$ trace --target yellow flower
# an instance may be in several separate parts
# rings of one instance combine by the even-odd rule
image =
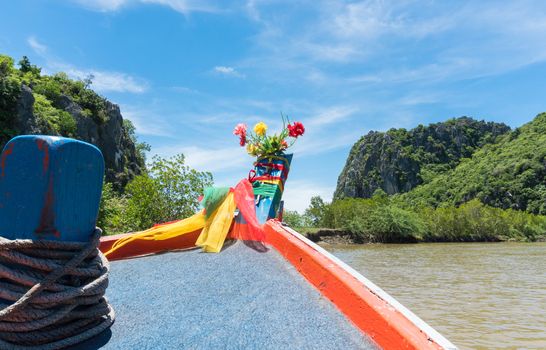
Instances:
[[[267,130],[267,125],[261,121],[254,126],[254,131],[257,135],[262,136],[264,136]]]
[[[256,148],[254,145],[249,143],[246,148],[247,149],[247,153],[252,155],[255,152]]]

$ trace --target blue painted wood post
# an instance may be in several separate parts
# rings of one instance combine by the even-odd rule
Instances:
[[[49,136],[34,135],[15,137],[7,143],[1,155],[0,172],[0,235],[10,239],[42,239],[87,242],[94,231],[98,214],[104,173],[104,161],[100,150],[91,144],[67,138]]]

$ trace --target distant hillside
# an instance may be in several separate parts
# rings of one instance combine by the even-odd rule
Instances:
[[[119,189],[123,188],[134,176],[140,174],[144,168],[143,150],[148,146],[136,142],[133,125],[128,120],[124,120],[117,105],[113,104],[90,89],[92,77],[83,81],[70,80],[65,73],[59,73],[52,76],[42,75],[40,68],[32,65],[25,56],[19,63],[20,68],[16,69],[12,58],[0,54],[0,148],[4,146],[9,139],[19,134],[42,134],[72,137],[94,144],[103,152],[106,165],[106,180]]]
[[[455,168],[437,176],[427,183],[400,197],[405,201],[415,205],[457,205],[475,198],[486,204],[504,209],[509,208],[523,210],[538,214],[546,214],[546,113],[542,113],[529,123],[501,137],[497,143],[485,145],[482,149],[475,152],[470,159],[465,159]]]
[[[337,187],[333,199],[352,198],[370,198],[376,190],[380,189],[390,195],[409,191],[419,185],[429,182],[438,175],[456,167],[463,158],[471,157],[476,150],[485,145],[496,142],[499,137],[509,132],[510,128],[506,124],[481,121],[466,117],[463,117],[440,123],[431,124],[427,126],[420,125],[412,130],[400,129],[392,129],[386,132],[371,132],[363,137],[352,147],[345,166],[338,179]]]

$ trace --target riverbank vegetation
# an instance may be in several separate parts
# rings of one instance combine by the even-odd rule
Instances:
[[[546,236],[546,217],[518,210],[494,208],[486,205],[475,199],[459,206],[431,207],[411,207],[396,197],[389,197],[378,190],[373,197],[368,199],[356,198],[348,198],[325,204],[319,197],[314,197],[310,206],[303,215],[291,211],[284,219],[286,223],[303,233],[307,233],[315,239],[320,239],[320,228],[326,228],[324,234],[330,236],[335,235],[346,236],[351,242],[362,243],[456,242],[501,241],[532,241],[543,240]]]
[[[339,180],[333,203],[325,203],[315,197],[305,215],[293,213],[286,218],[318,239],[321,231],[316,228],[326,228],[324,234],[330,236],[334,230],[356,242],[416,242],[504,241],[508,240],[523,241],[545,240],[546,234],[546,150],[546,113],[541,113],[528,123],[511,131],[505,124],[480,121],[465,117],[414,128],[408,131],[404,129],[392,129],[386,132],[370,132],[354,144]]]

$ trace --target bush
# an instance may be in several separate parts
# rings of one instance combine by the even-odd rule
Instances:
[[[350,232],[355,241],[366,242],[414,242],[421,236],[424,230],[424,226],[417,214],[403,209],[390,204],[386,197],[376,197],[372,199],[345,199],[336,201],[326,207],[324,222],[328,228],[338,229]]]
[[[423,240],[430,241],[502,241],[506,240],[533,241],[546,233],[546,218],[544,217],[510,209],[504,210],[487,206],[475,199],[458,207],[452,207],[433,209],[426,209],[421,212],[421,216],[427,219],[427,232]]]
[[[424,226],[417,214],[389,205],[379,205],[369,212],[369,215],[358,218],[354,218],[349,224],[347,228],[353,235],[355,239],[365,242],[386,242],[390,243],[401,242],[416,242],[424,230]]]
[[[104,183],[97,222],[97,226],[102,229],[104,235],[109,235],[128,232],[128,228],[132,226],[128,218],[125,214],[125,210],[127,207],[127,198],[118,194],[113,188],[112,183]]]
[[[283,213],[283,222],[292,228],[299,228],[312,226],[312,220],[305,214],[300,214],[296,211],[285,210]]]
[[[47,130],[52,133],[70,137],[74,136],[76,129],[76,122],[71,114],[63,110],[58,109],[52,106],[51,102],[44,96],[37,93],[33,93],[35,100],[33,107],[34,114],[37,118],[38,122],[43,128],[43,130]]]
[[[458,207],[452,206],[437,208],[426,207],[413,209],[400,206],[405,202],[399,202],[397,197],[375,196],[370,199],[346,199],[338,200],[324,206],[324,216],[319,220],[328,228],[349,231],[357,242],[408,242],[425,241],[432,242],[499,241],[511,240],[522,241],[534,241],[546,235],[546,217],[512,209],[505,210],[488,206],[477,200],[473,200]]]
[[[199,172],[184,165],[184,156],[180,154],[169,159],[155,157],[149,168],[149,173],[135,177],[126,187],[124,195],[117,195],[110,185],[104,186],[100,215],[98,220],[109,234],[147,229],[157,223],[179,220],[193,215],[199,207],[198,198],[204,191],[205,187],[211,186],[213,181],[211,173]]]

